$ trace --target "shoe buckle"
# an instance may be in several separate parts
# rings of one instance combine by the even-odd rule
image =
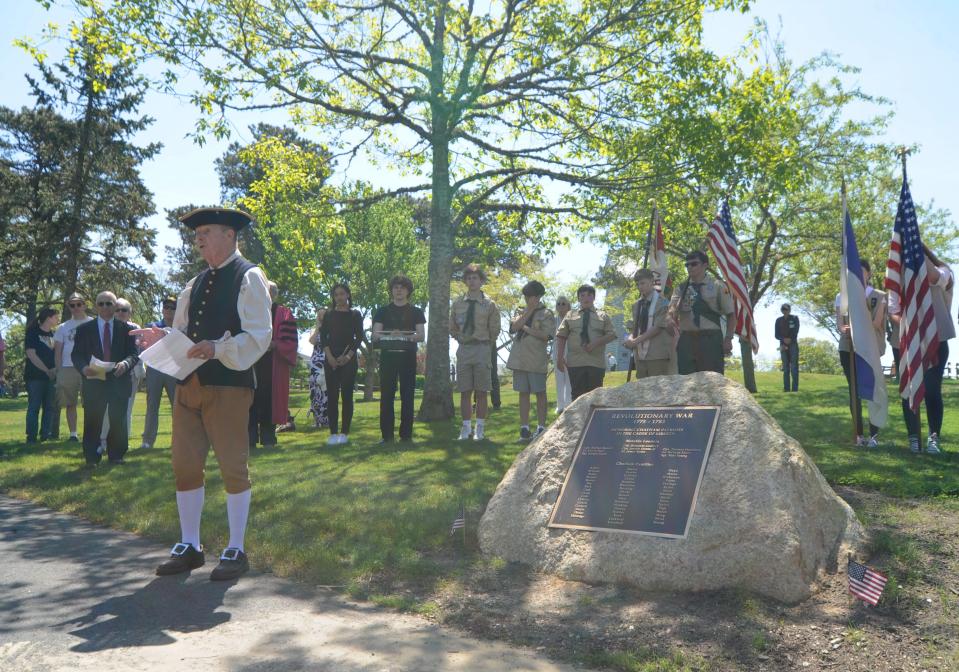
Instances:
[[[190,545],[185,543],[180,542],[180,543],[175,544],[171,552],[171,556],[176,556],[178,557],[184,555],[190,547]]]
[[[225,560],[234,561],[238,560],[240,551],[236,548],[226,548],[222,553],[220,557],[221,560]]]

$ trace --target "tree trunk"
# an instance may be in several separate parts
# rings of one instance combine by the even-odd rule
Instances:
[[[77,290],[79,283],[80,252],[85,235],[81,221],[88,183],[87,177],[89,168],[87,160],[88,156],[94,120],[96,101],[91,79],[88,77],[85,83],[86,102],[83,121],[81,127],[71,194],[72,199],[67,248],[63,254],[67,268],[63,295],[64,301]],[[93,293],[100,290],[97,288],[90,288]]]
[[[454,242],[451,212],[451,190],[449,170],[450,109],[443,97],[443,82],[445,30],[445,4],[440,2],[434,24],[430,82],[431,95],[432,173],[431,226],[429,240],[429,304],[425,386],[418,416],[419,421],[445,420],[453,417],[454,409],[450,377],[449,326],[450,288]]]
[[[757,390],[755,375],[755,369],[751,345],[748,340],[740,339],[740,344],[742,359],[744,385],[751,393],[755,394]]]

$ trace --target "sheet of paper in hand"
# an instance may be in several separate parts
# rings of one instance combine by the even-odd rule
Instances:
[[[106,375],[116,367],[116,363],[103,361],[91,355],[89,366],[93,369],[93,374],[86,377],[90,379],[106,380]]]
[[[140,354],[140,359],[145,365],[172,376],[179,380],[183,380],[208,360],[187,357],[187,353],[195,344],[183,333],[174,329]]]

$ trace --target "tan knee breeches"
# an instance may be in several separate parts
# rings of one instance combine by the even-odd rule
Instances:
[[[204,486],[205,461],[211,445],[218,461],[226,492],[233,494],[243,492],[250,488],[248,468],[249,443],[248,428],[248,415],[253,396],[253,388],[218,386],[202,386],[195,374],[184,384],[178,386],[175,398],[173,417],[172,459],[177,491],[191,490]]]

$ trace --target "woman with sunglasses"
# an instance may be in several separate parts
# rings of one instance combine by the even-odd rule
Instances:
[[[556,301],[555,325],[552,344],[552,351],[551,355],[554,367],[555,381],[557,397],[556,406],[556,412],[560,414],[571,401],[571,390],[568,372],[559,370],[556,366],[559,353],[559,349],[556,342],[555,337],[556,332],[571,307],[569,299],[564,296],[559,296]]]
[[[28,395],[28,404],[26,420],[26,443],[35,443],[39,437],[41,441],[54,437],[53,425],[56,408],[54,396],[54,381],[56,374],[53,334],[59,320],[58,312],[52,308],[47,307],[40,310],[36,317],[27,325],[24,344],[25,352],[24,378]],[[42,409],[42,421],[39,420]]]

